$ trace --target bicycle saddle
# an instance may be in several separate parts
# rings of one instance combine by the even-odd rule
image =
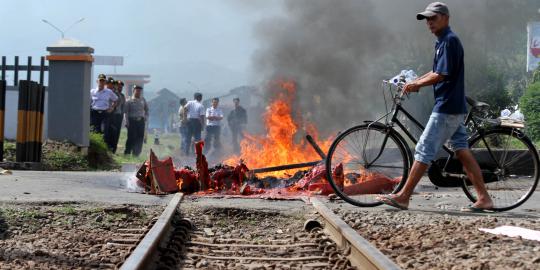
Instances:
[[[485,108],[489,107],[489,104],[483,102],[477,101],[473,99],[468,96],[466,96],[466,100],[468,104],[474,108],[480,108],[478,109]]]

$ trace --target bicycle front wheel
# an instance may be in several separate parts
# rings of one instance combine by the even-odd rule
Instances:
[[[375,200],[376,195],[381,194],[395,193],[401,189],[409,172],[411,153],[403,138],[393,129],[380,123],[372,123],[353,127],[343,132],[335,139],[330,148],[326,160],[327,177],[336,194],[344,200],[354,205],[368,207],[382,204]]]
[[[494,210],[499,211],[506,211],[517,207],[525,202],[532,194],[535,190],[539,180],[539,160],[538,153],[531,141],[523,133],[518,130],[509,128],[502,128],[487,131],[482,135],[477,135],[472,138],[470,142],[470,148],[473,154],[480,166],[486,187],[494,203]],[[464,180],[463,185],[463,189],[468,198],[473,202],[476,202],[477,196],[475,189],[468,180]]]

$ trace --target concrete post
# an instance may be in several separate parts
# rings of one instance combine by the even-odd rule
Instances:
[[[50,54],[46,57],[49,62],[48,99],[48,138],[53,140],[64,141],[66,140],[84,148],[89,147],[90,115],[90,91],[92,83],[93,48],[76,41],[63,39],[54,45],[47,47],[47,50]]]

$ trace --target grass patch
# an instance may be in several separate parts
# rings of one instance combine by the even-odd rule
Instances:
[[[111,223],[127,220],[128,217],[126,213],[108,213],[105,219],[106,222]]]
[[[42,169],[50,171],[75,171],[98,170],[112,170],[120,168],[120,164],[115,159],[104,141],[102,134],[94,133],[90,133],[89,139],[90,143],[87,155],[80,151],[78,147],[71,143],[48,140],[43,144],[42,161]],[[16,142],[6,140],[4,143],[4,157],[6,161],[14,162],[16,159]]]
[[[45,170],[56,171],[60,170],[79,171],[83,171],[87,170],[89,166],[88,162],[86,158],[82,153],[78,152],[55,151],[51,151],[44,154],[42,160],[42,169]]]
[[[131,155],[124,155],[125,145],[127,138],[127,130],[123,128],[120,134],[116,155],[115,153],[114,157],[115,161],[121,164],[139,164],[147,160],[149,155],[149,154],[151,148],[160,159],[170,156],[178,156],[180,153],[180,135],[177,133],[160,134],[159,140],[160,144],[155,146],[154,141],[154,135],[151,131],[147,135],[147,141],[143,145],[142,150],[140,156],[136,157]]]
[[[8,161],[15,161],[16,157],[16,143],[13,141],[4,140],[4,159]]]
[[[75,215],[77,214],[77,210],[71,205],[68,205],[61,207],[56,210],[60,213],[66,214],[69,215]]]

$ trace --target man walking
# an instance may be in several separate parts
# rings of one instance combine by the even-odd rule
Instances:
[[[186,98],[181,98],[180,101],[180,107],[178,112],[179,116],[179,128],[181,139],[181,153],[185,153],[187,151],[185,150],[189,148],[189,143],[187,138],[188,134],[188,127],[187,110],[186,106],[187,102]]]
[[[135,156],[139,156],[141,152],[144,138],[145,130],[145,122],[148,118],[149,113],[149,109],[145,99],[141,95],[142,87],[135,85],[133,94],[132,98],[127,101],[125,108],[126,122],[126,126],[128,129],[127,139],[124,154],[127,155],[132,154]]]
[[[205,114],[207,120],[205,142],[205,151],[207,154],[212,147],[212,139],[214,143],[213,146],[214,150],[214,154],[219,154],[221,147],[220,136],[221,128],[220,123],[224,116],[223,112],[222,112],[221,108],[218,108],[219,102],[219,98],[212,98],[212,106],[206,110],[206,116]]]
[[[91,113],[90,115],[91,119],[90,123],[91,125],[92,131],[99,133],[103,133],[104,129],[103,127],[107,120],[108,115],[113,109],[118,98],[113,91],[105,87],[106,77],[104,74],[100,74],[97,81],[98,87],[90,90],[91,92]]]
[[[406,84],[403,89],[406,93],[419,91],[421,87],[433,85],[435,100],[435,104],[425,129],[416,146],[415,159],[406,183],[403,189],[398,193],[378,196],[378,201],[403,210],[408,208],[410,198],[416,186],[438,151],[446,141],[455,152],[457,157],[463,165],[469,179],[473,184],[478,195],[475,205],[463,208],[462,211],[482,212],[489,210],[493,207],[493,203],[486,189],[479,166],[468,147],[467,132],[463,122],[467,111],[464,86],[464,53],[460,40],[452,31],[449,26],[449,11],[446,4],[439,2],[435,2],[428,5],[425,11],[417,14],[417,20],[426,20],[429,30],[437,37],[433,67],[432,71],[427,73],[415,80]]]
[[[189,155],[190,150],[192,147],[192,137],[194,142],[201,141],[201,132],[204,125],[205,115],[205,109],[201,102],[202,100],[202,93],[194,93],[194,100],[189,101],[186,105],[187,115],[187,124],[188,128],[187,135],[187,139],[188,147],[184,150],[185,156]]]
[[[229,114],[227,118],[229,128],[232,134],[232,142],[233,148],[236,153],[240,153],[240,146],[239,142],[243,139],[243,131],[245,126],[247,122],[247,115],[246,111],[240,104],[240,98],[234,98],[233,100],[234,104],[234,108]]]

